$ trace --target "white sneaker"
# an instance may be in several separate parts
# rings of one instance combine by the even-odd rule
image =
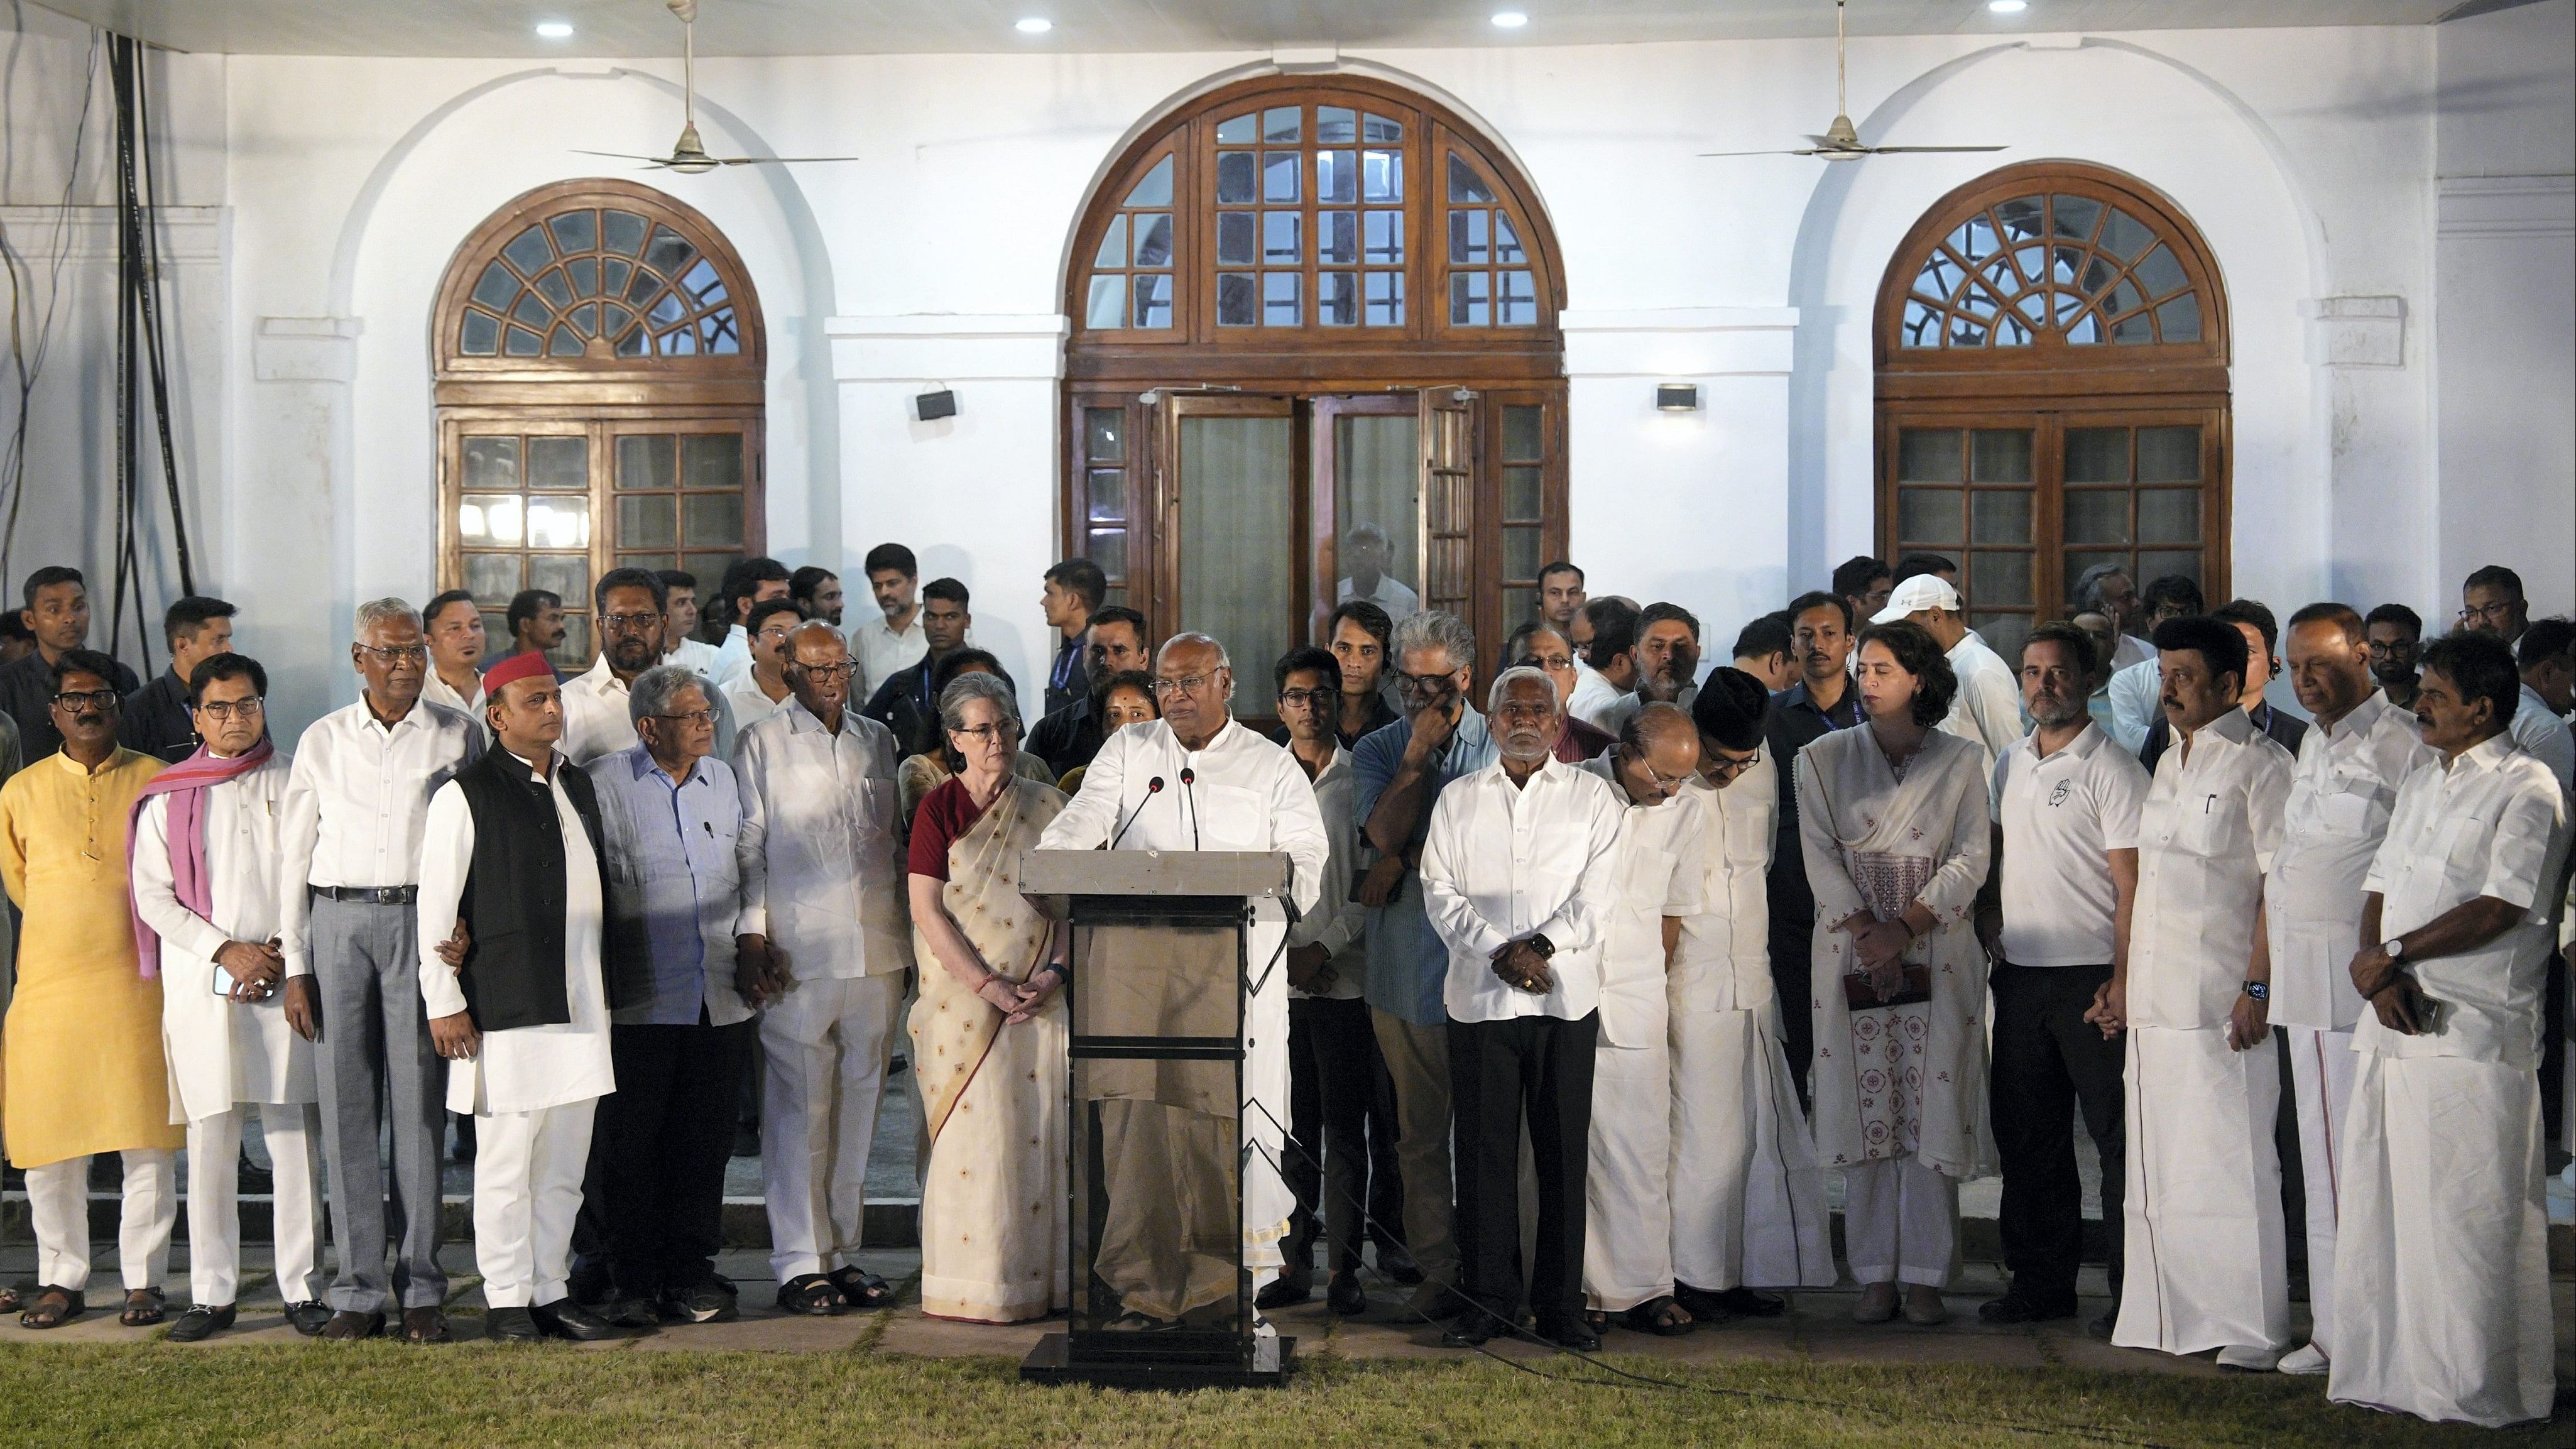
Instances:
[[[2277,1371],[2283,1374],[2307,1376],[2324,1375],[2330,1370],[2330,1359],[2311,1342],[2279,1360]]]
[[[2219,1349],[2215,1362],[2222,1368],[2248,1372],[2272,1372],[2281,1357],[2276,1351],[2257,1346],[2230,1345]]]

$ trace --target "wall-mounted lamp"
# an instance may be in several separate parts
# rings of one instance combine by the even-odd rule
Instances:
[[[958,411],[956,396],[953,390],[943,389],[918,394],[914,399],[916,421],[926,422],[954,417]]]
[[[1655,405],[1658,410],[1666,412],[1696,412],[1700,406],[1699,390],[1696,384],[1658,384],[1655,394]]]

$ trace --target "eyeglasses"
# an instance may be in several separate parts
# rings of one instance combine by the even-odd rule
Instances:
[[[1666,777],[1660,774],[1643,753],[1639,752],[1631,756],[1662,795],[1669,796],[1675,793],[1685,784],[1690,776],[1684,775]]]
[[[254,696],[236,701],[211,701],[196,705],[196,709],[219,723],[237,719],[248,719],[260,715],[264,708],[264,699]]]
[[[1282,706],[1294,705],[1314,707],[1319,709],[1338,701],[1338,693],[1324,689],[1284,690],[1277,697]]]
[[[600,616],[600,623],[607,632],[625,634],[639,634],[660,630],[666,616],[658,613],[621,613]]]
[[[1454,673],[1414,675],[1398,669],[1389,672],[1399,692],[1410,694],[1424,694],[1445,690],[1453,690],[1457,687]]]
[[[713,709],[701,709],[696,711],[668,714],[658,714],[650,717],[660,720],[693,726],[712,726],[718,717]]]
[[[1157,695],[1165,696],[1187,693],[1195,693],[1215,679],[1215,674],[1197,674],[1174,678],[1158,678],[1153,681],[1153,688]]]
[[[396,646],[388,648],[369,645],[360,642],[353,647],[379,658],[390,667],[407,663],[424,666],[429,658],[429,652],[425,645]]]
[[[1701,772],[1704,777],[1712,779],[1731,778],[1760,763],[1763,757],[1762,753],[1758,748],[1751,753],[1740,758],[1723,755],[1710,755],[1703,764]]]
[[[1023,736],[1023,726],[1016,720],[1001,720],[984,725],[960,728],[951,732],[976,740],[980,743],[1006,743],[1015,742]]]
[[[808,663],[800,661],[790,661],[790,666],[811,678],[823,681],[846,678],[853,674],[856,667],[854,663],[846,661],[835,663]]]
[[[2499,622],[2509,618],[2518,601],[2507,600],[2476,606],[2465,606],[2459,610],[2457,617],[2462,624],[2473,624],[2492,621]]]
[[[51,697],[51,704],[67,710],[77,710],[85,705],[101,710],[115,710],[119,705],[122,699],[114,689],[104,689],[96,691],[59,693]]]

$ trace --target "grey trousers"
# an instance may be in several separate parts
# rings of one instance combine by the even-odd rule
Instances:
[[[1394,1083],[1399,1124],[1397,1146],[1404,1201],[1404,1227],[1407,1246],[1427,1279],[1414,1293],[1411,1306],[1431,1316],[1446,1317],[1459,1310],[1449,1291],[1459,1283],[1459,1251],[1453,1231],[1452,1095],[1447,1024],[1424,1027],[1374,1007],[1370,1015],[1381,1053]]]
[[[308,948],[322,1003],[322,1030],[316,1061],[338,1273],[327,1300],[335,1311],[370,1313],[443,1304],[448,1282],[438,1263],[446,1065],[433,1048],[420,989],[414,905],[342,902],[318,897],[312,901]],[[380,1148],[389,1125],[393,1182],[389,1206]]]

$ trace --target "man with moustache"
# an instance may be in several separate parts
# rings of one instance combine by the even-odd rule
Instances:
[[[1697,675],[1700,659],[1699,620],[1681,605],[1657,601],[1641,612],[1637,648],[1639,671],[1637,690],[1641,702],[1671,703],[1686,712],[1697,690]]]
[[[1152,652],[1149,627],[1142,613],[1121,605],[1107,605],[1093,612],[1087,625],[1088,678],[1104,681],[1114,674],[1151,669]],[[1059,777],[1090,761],[1106,737],[1102,723],[1094,714],[1092,696],[1087,692],[1075,702],[1041,720],[1030,734],[1027,747]]]
[[[85,648],[91,621],[91,607],[81,571],[69,567],[49,566],[33,570],[24,582],[21,621],[34,637],[35,649],[0,667],[0,712],[6,712],[16,725],[23,760],[32,762],[57,752],[63,740],[53,721],[54,666],[66,651]],[[141,685],[131,668],[114,662],[110,683],[121,698],[132,695]]]
[[[655,576],[664,586],[666,605],[666,626],[663,644],[663,663],[687,669],[712,682],[717,658],[715,647],[695,637],[701,622],[697,597],[699,585],[695,575],[680,569],[655,570]]]
[[[726,699],[725,709],[734,717],[737,732],[786,711],[795,698],[786,678],[787,642],[805,618],[792,601],[777,598],[754,605],[747,622],[753,661],[752,671],[733,687],[715,691]]]
[[[2114,671],[2108,690],[2112,715],[2111,734],[2125,749],[2135,753],[2143,747],[2152,728],[2161,719],[2158,657],[2152,657]],[[2154,630],[2170,619],[2202,615],[2205,600],[2197,582],[2184,575],[2163,575],[2150,582],[2143,595],[2146,634],[2151,640]]]
[[[199,742],[190,705],[190,679],[197,663],[231,651],[235,605],[207,596],[188,596],[175,601],[164,613],[164,638],[170,653],[170,668],[127,699],[120,712],[119,743],[172,764],[196,752]]]
[[[2417,662],[2423,627],[2420,615],[2401,603],[2384,603],[2371,609],[2365,617],[2372,676],[2391,705],[2411,712],[2417,680]]]
[[[790,576],[788,597],[797,603],[807,618],[820,620],[838,626],[843,622],[844,592],[839,576],[830,570],[812,564],[796,569]]]
[[[552,591],[541,589],[526,589],[514,596],[505,613],[505,625],[513,645],[503,658],[524,654],[547,656],[562,646],[568,630],[561,597]]]
[[[1547,675],[1558,691],[1560,703],[1567,703],[1580,682],[1575,652],[1570,643],[1552,629],[1535,623],[1522,626],[1507,649],[1507,667],[1533,667]],[[1552,751],[1557,759],[1573,765],[1596,758],[1616,745],[1617,736],[1568,714]]]
[[[422,698],[469,715],[480,730],[485,693],[480,666],[486,643],[486,625],[468,590],[456,589],[434,596],[422,611],[425,641],[430,653],[430,667],[422,682]]]
[[[630,709],[632,682],[660,662],[667,621],[665,591],[658,577],[649,570],[622,567],[602,575],[594,590],[594,616],[603,651],[591,670],[564,684],[560,701],[563,716],[562,753],[575,764],[586,767],[600,759],[632,748],[638,740]],[[706,704],[716,717],[716,750],[729,753],[735,737],[734,720],[721,691],[712,691]]]
[[[889,677],[857,712],[890,730],[899,756],[921,751],[928,740],[924,726],[938,717],[935,675],[941,660],[965,646],[972,626],[969,589],[956,578],[945,577],[932,580],[924,589],[920,618],[928,648],[917,663]]]
[[[1364,599],[1338,605],[1326,621],[1325,639],[1341,670],[1341,697],[1334,723],[1334,734],[1345,749],[1355,750],[1362,739],[1399,718],[1387,697],[1386,673],[1390,665],[1393,622],[1382,608]]]
[[[917,662],[927,650],[927,640],[918,617],[918,563],[913,551],[901,543],[887,542],[871,548],[862,563],[877,613],[850,629],[850,649],[859,667],[853,683],[853,697],[866,700],[894,673]]]
[[[1813,925],[1817,907],[1806,876],[1791,764],[1803,746],[1833,730],[1858,726],[1865,717],[1847,666],[1854,640],[1849,606],[1839,594],[1818,591],[1799,596],[1789,605],[1794,650],[1800,669],[1799,681],[1772,698],[1764,727],[1765,747],[1778,775],[1774,849],[1766,884],[1770,960],[1789,1066],[1803,1098],[1813,1051],[1812,1000]]]

